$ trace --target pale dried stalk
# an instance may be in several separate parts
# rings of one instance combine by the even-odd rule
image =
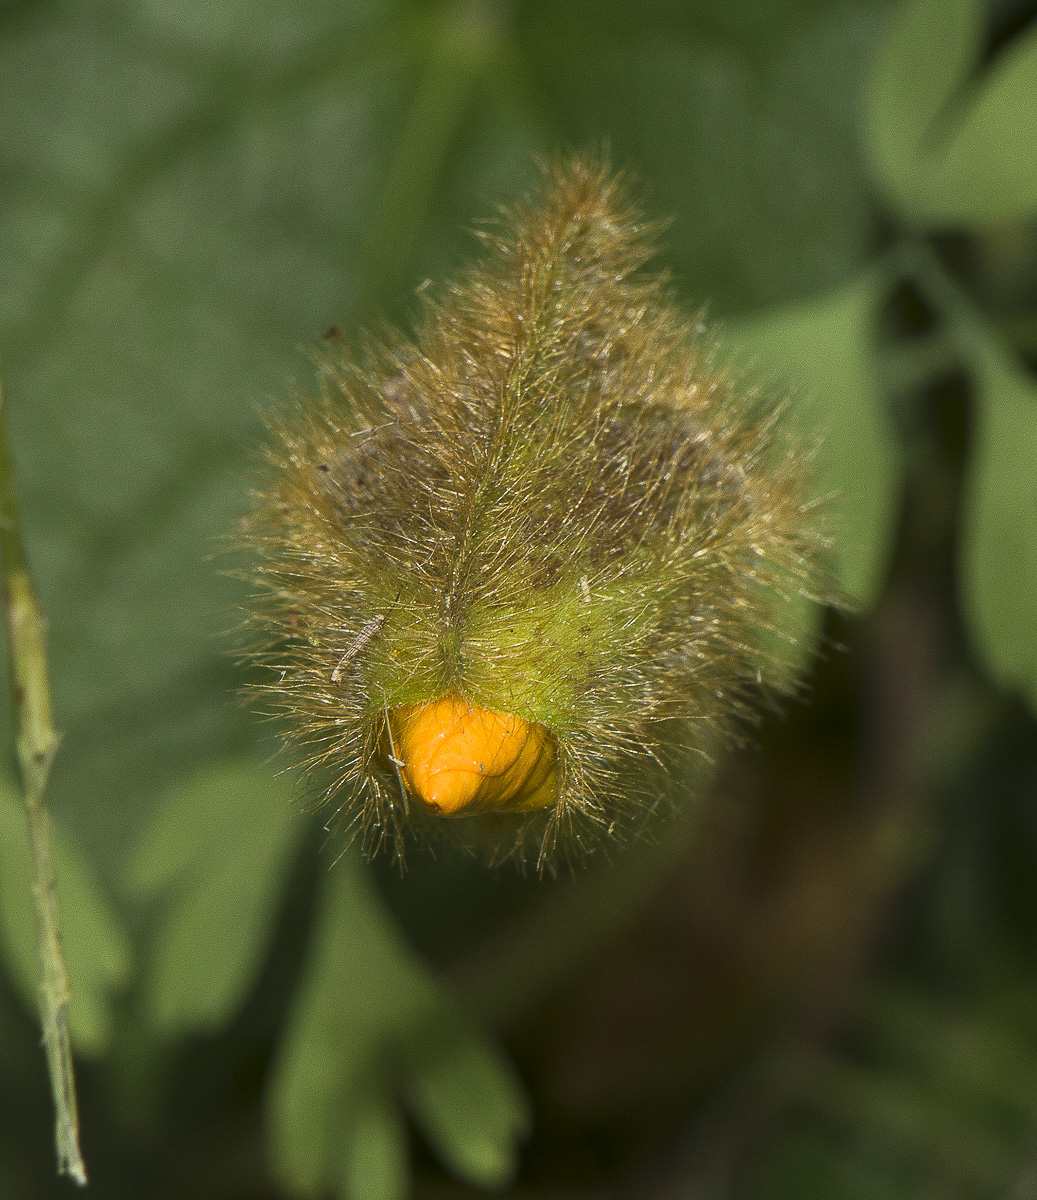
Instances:
[[[59,1171],[83,1186],[87,1180],[79,1143],[79,1128],[68,1019],[71,994],[62,945],[51,849],[50,822],[43,798],[60,737],[54,729],[45,642],[45,623],[31,579],[21,539],[13,473],[3,418],[3,396],[0,390],[0,552],[2,556],[4,609],[8,651],[8,664],[16,728],[16,744],[25,802],[31,859],[33,904],[36,930],[38,989],[43,1039],[56,1111],[55,1136]]]

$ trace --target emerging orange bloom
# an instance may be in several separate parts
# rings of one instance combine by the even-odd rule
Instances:
[[[555,741],[542,725],[528,722],[520,717],[471,706],[454,692],[427,703],[402,706],[390,714],[394,750],[410,793],[429,811],[443,817],[497,810],[526,811],[552,806],[558,795]]]

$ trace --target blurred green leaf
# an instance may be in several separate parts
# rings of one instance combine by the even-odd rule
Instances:
[[[526,1130],[528,1120],[525,1106],[514,1084],[509,1087],[499,1057],[458,1022],[454,1035],[457,1043],[422,1065],[407,1087],[408,1103],[428,1141],[437,1148],[442,1159],[458,1176],[480,1187],[499,1189],[508,1183],[515,1171],[515,1138]]]
[[[342,1166],[336,1191],[338,1195],[373,1200],[404,1200],[410,1193],[407,1138],[403,1123],[392,1098],[378,1093],[376,1086],[372,1085],[365,1105],[359,1103],[351,1113],[352,1127],[347,1130],[343,1121],[340,1149]],[[313,1190],[322,1192],[326,1189],[318,1183]]]
[[[242,1004],[262,963],[280,903],[287,872],[305,825],[290,805],[290,789],[283,780],[248,762],[222,763],[174,788],[159,806],[127,864],[124,888],[135,901],[159,900],[161,909],[149,951],[151,959],[145,982],[146,1017],[153,1026],[167,1034],[213,1033],[225,1026]]]
[[[937,204],[940,215],[965,223],[992,223],[1024,219],[1037,214],[1037,26],[1015,42],[995,61],[954,132],[941,151]]]
[[[202,61],[217,57],[246,64],[252,69],[295,61],[318,40],[342,41],[366,33],[374,22],[384,19],[396,6],[384,0],[351,0],[347,5],[338,0],[312,0],[304,6],[290,6],[252,0],[226,0],[216,7],[202,0],[142,0],[133,6],[149,33],[156,33],[180,54]]]
[[[68,835],[54,825],[53,854],[63,941],[71,987],[70,1026],[74,1047],[81,1054],[98,1055],[105,1051],[113,1033],[111,1005],[114,994],[127,982],[130,970],[130,947],[118,917],[104,895],[89,866]],[[32,1013],[37,1012],[36,952],[27,825],[21,797],[11,783],[0,781],[0,952],[10,975]]]
[[[398,119],[413,63],[407,54],[392,55],[396,6],[315,4],[288,20],[276,5],[253,8],[245,31],[201,5],[114,4],[103,10],[77,0],[58,0],[29,13],[0,44],[0,169],[0,251],[5,259],[0,331],[11,431],[33,567],[49,619],[56,709],[66,737],[51,799],[104,870],[114,874],[164,781],[214,757],[248,751],[256,736],[246,715],[227,698],[239,678],[225,651],[241,588],[208,560],[247,504],[252,448],[261,435],[260,408],[292,375],[309,370],[299,347],[351,312],[384,168],[388,131]],[[75,800],[83,789],[96,798],[88,813]]]
[[[393,1096],[408,1102],[435,1151],[458,1176],[477,1186],[502,1186],[515,1170],[516,1143],[528,1125],[525,1106],[509,1067],[462,1011],[458,1002],[405,945],[371,890],[365,872],[350,854],[334,864],[326,879],[308,965],[268,1091],[276,1168],[287,1187],[306,1196],[334,1186],[343,1200],[399,1196],[406,1176],[405,1145],[399,1134]]]
[[[865,195],[858,126],[863,70],[881,26],[885,3],[838,4],[740,0],[720,5],[653,4],[649,20],[643,4],[630,0],[603,7],[594,0],[579,0],[561,5],[545,0],[526,6],[518,35],[531,88],[559,143],[581,145],[606,139],[620,165],[629,165],[647,185],[653,211],[673,220],[665,235],[666,257],[692,300],[722,312],[743,311],[832,288],[858,269],[866,254],[870,219]]]
[[[994,679],[1004,687],[1021,692],[1037,709],[1037,462],[1037,385],[1011,362],[991,353],[980,366],[972,452],[963,500],[960,563],[962,595],[967,623],[977,652]]]
[[[778,310],[732,326],[724,337],[765,381],[789,387],[793,393],[792,420],[809,444],[818,443],[817,493],[828,498],[829,521],[835,541],[835,564],[838,577],[852,603],[866,610],[874,601],[881,587],[891,548],[895,514],[899,499],[901,464],[894,431],[876,376],[873,343],[873,322],[881,294],[879,276],[867,271],[845,287],[804,304]]]
[[[910,217],[932,226],[992,223],[1023,219],[1037,211],[1037,119],[1033,97],[1037,96],[1037,29],[1014,41],[977,81],[974,77],[982,47],[987,7],[978,0],[910,0],[899,12],[880,51],[871,83],[864,126],[875,177],[893,204]]]
[[[864,134],[876,179],[891,201],[910,215],[929,215],[932,183],[932,155],[936,141],[949,114],[949,105],[974,68],[980,49],[985,11],[983,0],[906,0],[895,14],[877,54],[866,99]]]

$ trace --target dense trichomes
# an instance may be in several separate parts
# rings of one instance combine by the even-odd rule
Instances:
[[[622,818],[666,790],[665,773],[687,751],[705,751],[732,737],[760,699],[789,683],[768,654],[792,596],[817,596],[821,540],[807,482],[807,454],[785,436],[776,399],[749,388],[720,362],[700,323],[687,318],[671,303],[665,278],[646,269],[653,233],[628,202],[626,183],[601,163],[578,158],[546,170],[539,193],[504,212],[482,238],[482,257],[438,290],[427,290],[413,336],[327,343],[319,355],[319,388],[275,417],[267,478],[247,535],[257,551],[255,622],[264,631],[258,653],[277,670],[268,686],[307,767],[342,814],[374,842],[412,827],[433,827],[504,850],[531,845],[541,857],[625,824]]]

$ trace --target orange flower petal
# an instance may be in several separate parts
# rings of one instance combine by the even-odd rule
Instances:
[[[425,704],[401,706],[390,714],[394,745],[408,789],[430,812],[446,816],[495,810],[520,811],[550,806],[558,798],[555,742],[544,726],[526,721],[520,717],[471,706],[454,692]]]

